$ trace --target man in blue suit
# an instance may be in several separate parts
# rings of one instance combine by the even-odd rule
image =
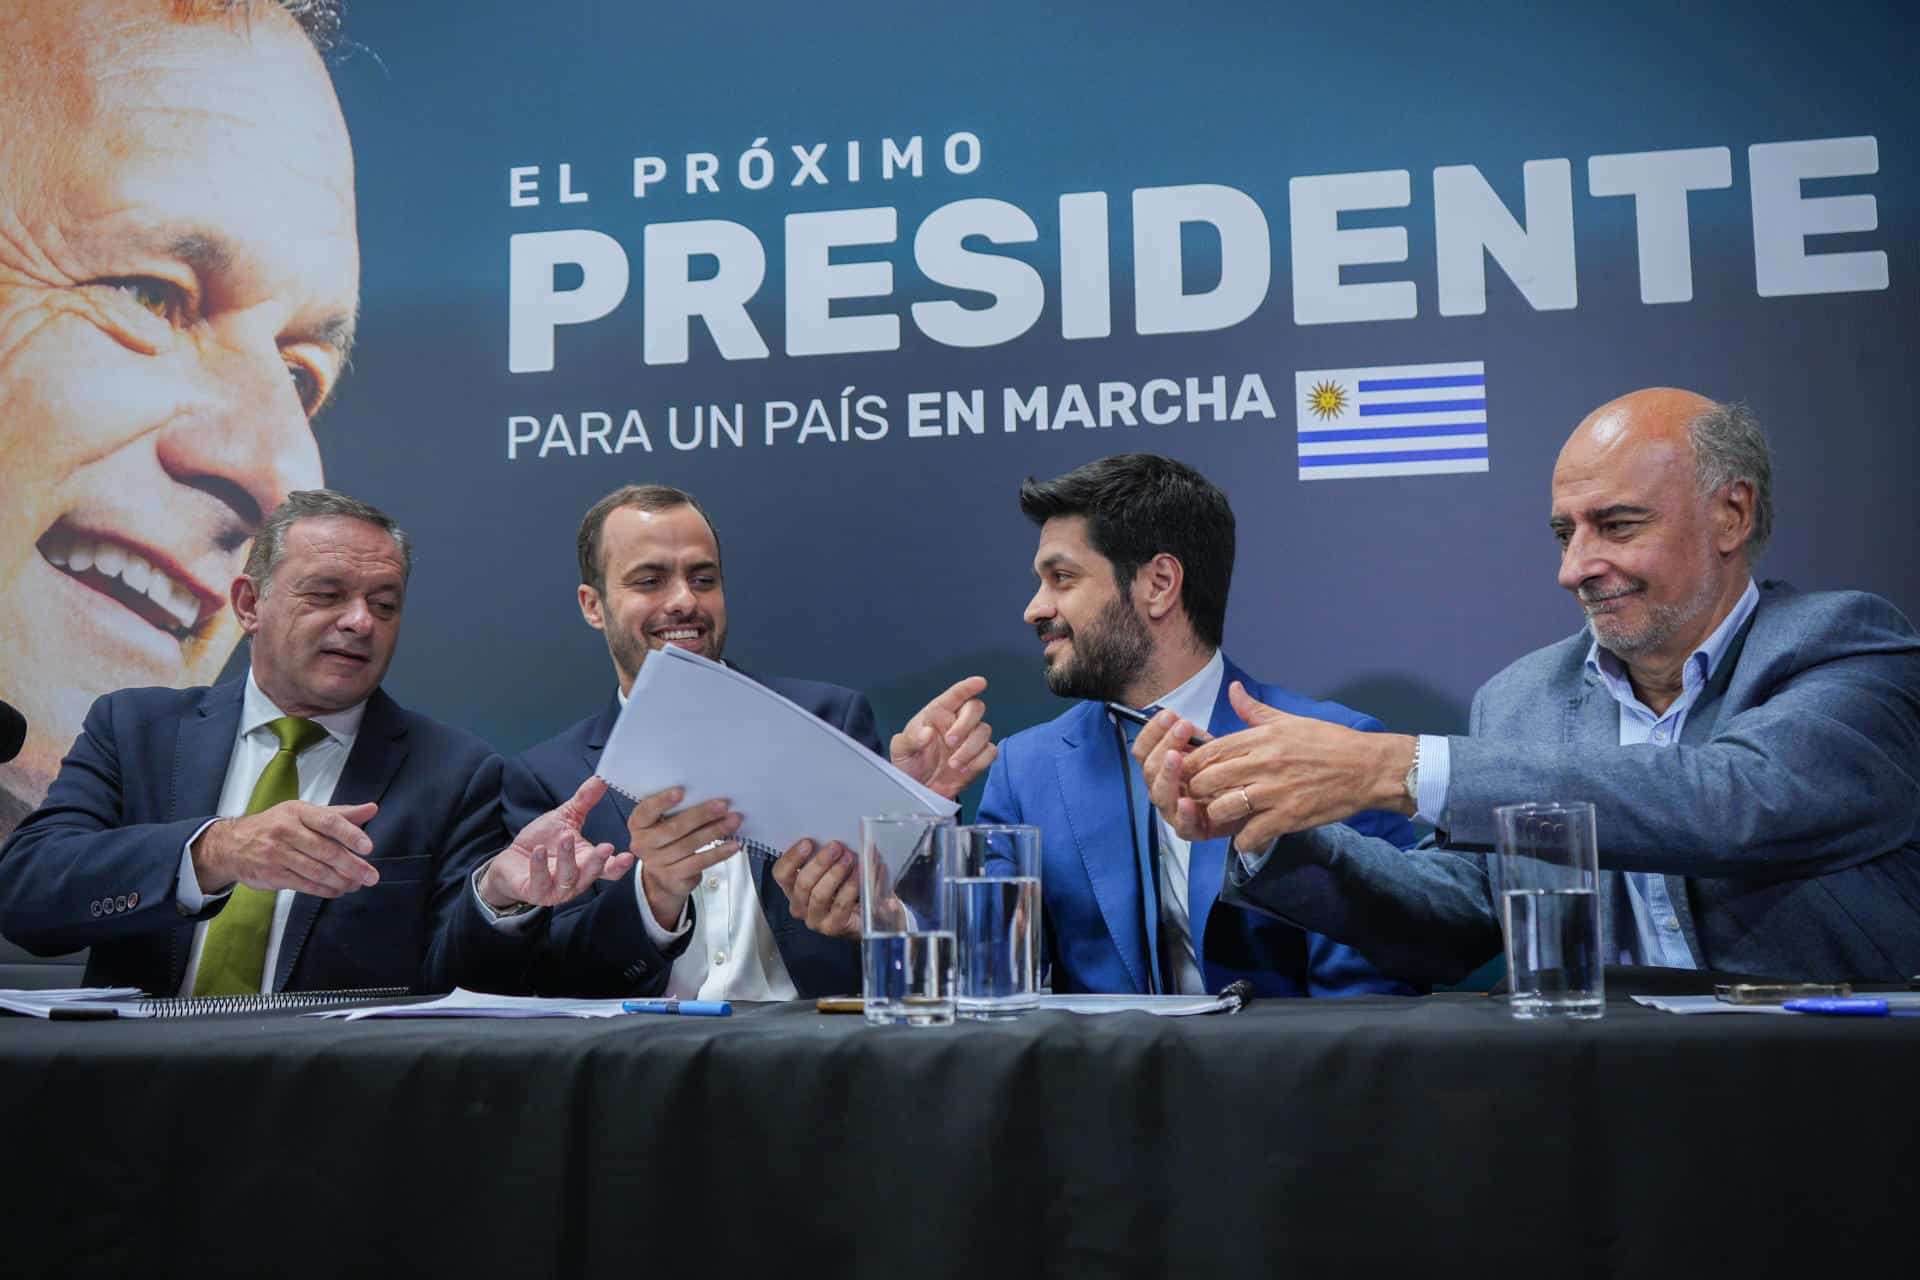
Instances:
[[[1229,846],[1225,838],[1190,841],[1155,818],[1124,743],[1131,726],[1112,718],[1102,703],[1164,707],[1219,736],[1244,727],[1225,691],[1237,681],[1297,713],[1370,732],[1379,722],[1335,703],[1309,700],[1277,686],[1255,683],[1220,651],[1234,552],[1234,516],[1223,494],[1190,466],[1151,454],[1127,454],[1096,460],[1045,484],[1030,479],[1021,488],[1021,508],[1041,530],[1034,568],[1040,583],[1024,614],[1043,642],[1046,678],[1053,693],[1081,701],[1055,720],[1005,739],[987,781],[979,821],[1030,824],[1042,829],[1044,926],[1054,990],[1066,992],[1203,992],[1246,978],[1263,995],[1322,995],[1413,991],[1346,946],[1220,900]],[[1354,831],[1404,846],[1415,839],[1410,825],[1396,814],[1366,813],[1352,817]]]
[[[600,793],[586,788],[508,842],[498,804],[499,760],[482,741],[403,709],[379,689],[397,642],[412,551],[404,531],[377,509],[330,490],[295,491],[265,520],[230,597],[252,646],[247,676],[212,688],[122,690],[96,700],[45,801],[0,849],[0,932],[32,951],[50,955],[90,946],[86,981],[186,996],[368,987],[515,989],[533,941],[524,923],[508,924],[486,903],[565,901],[601,875],[621,875],[629,862],[579,839],[580,817]]]
[[[853,853],[836,842],[800,841],[774,861],[751,855],[731,838],[741,822],[725,797],[689,797],[678,787],[637,799],[610,793],[586,814],[585,836],[632,853],[641,869],[632,885],[604,883],[554,918],[532,973],[535,989],[584,996],[672,994],[684,998],[778,1000],[860,990],[857,881]],[[719,661],[725,646],[727,615],[718,537],[694,496],[663,485],[629,485],[608,495],[586,513],[578,533],[579,605],[587,624],[604,633],[619,684],[603,710],[508,762],[503,780],[508,825],[530,821],[591,778],[647,652],[671,644]],[[994,759],[977,677],[955,684],[916,715],[891,746],[894,763],[942,794],[953,796]],[[869,700],[855,690],[818,681],[753,677],[876,752],[880,745]]]
[[[1551,525],[1561,547],[1559,581],[1583,606],[1587,630],[1516,661],[1477,692],[1468,737],[1354,735],[1239,697],[1234,705],[1253,728],[1189,752],[1169,748],[1182,730],[1171,718],[1147,727],[1137,745],[1163,813],[1183,831],[1235,840],[1229,896],[1357,947],[1391,971],[1445,982],[1473,969],[1499,951],[1500,860],[1487,858],[1494,805],[1533,800],[1591,800],[1597,812],[1606,961],[1815,980],[1903,981],[1920,970],[1920,636],[1892,604],[1864,593],[1803,593],[1750,575],[1772,529],[1771,462],[1764,436],[1750,411],[1675,389],[1647,389],[1605,404],[1581,423],[1561,451],[1553,476]],[[1328,823],[1363,805],[1421,813],[1443,833],[1437,848],[1409,853]]]

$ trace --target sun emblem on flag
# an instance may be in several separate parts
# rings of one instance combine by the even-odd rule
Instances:
[[[1319,383],[1312,388],[1308,398],[1308,408],[1317,416],[1323,419],[1339,417],[1347,406],[1347,393],[1339,383],[1328,380]]]

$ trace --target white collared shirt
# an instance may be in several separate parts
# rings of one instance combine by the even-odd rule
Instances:
[[[1152,819],[1157,826],[1158,860],[1158,891],[1162,929],[1168,935],[1163,949],[1174,971],[1166,976],[1173,991],[1185,994],[1200,994],[1206,991],[1204,976],[1198,961],[1189,908],[1190,843],[1179,836],[1155,809]],[[1210,723],[1224,677],[1224,659],[1217,649],[1199,671],[1172,691],[1148,704],[1171,710],[1204,732]]]
[[[743,847],[724,861],[707,869],[689,900],[692,918],[684,907],[676,929],[669,931],[659,926],[647,902],[642,883],[643,863],[637,863],[631,875],[642,921],[649,939],[662,950],[692,930],[686,950],[673,961],[664,995],[675,998],[709,1000],[792,1001],[798,994],[761,908],[749,856]],[[624,708],[628,696],[622,691],[618,698]],[[696,803],[710,797],[693,797]]]
[[[239,724],[216,811],[217,819],[243,816],[260,775],[281,747],[269,724],[285,715],[258,687],[250,670],[246,679]],[[361,725],[365,701],[346,710],[310,717],[327,731],[327,737],[302,751],[296,759],[300,800],[320,805],[329,804]],[[176,891],[180,908],[195,914],[208,902],[231,893],[206,895],[194,874],[191,845],[212,821],[203,825],[183,846]],[[276,896],[262,976],[261,992],[271,992],[276,965],[294,897],[293,890],[279,890]],[[192,996],[209,919],[197,923],[183,980],[177,995]]]

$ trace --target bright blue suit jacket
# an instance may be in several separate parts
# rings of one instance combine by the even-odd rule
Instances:
[[[195,923],[225,907],[225,898],[190,916],[179,907],[176,889],[182,847],[217,809],[243,706],[244,677],[209,688],[121,690],[95,701],[42,806],[27,818],[0,851],[0,933],[34,953],[52,955],[90,947],[85,980],[91,985],[123,985],[171,996],[183,981]],[[530,948],[529,939],[494,929],[482,916],[468,884],[472,871],[509,842],[498,807],[500,760],[480,739],[412,713],[375,691],[332,797],[332,804],[379,803],[367,829],[380,882],[333,900],[297,893],[273,974],[274,991],[396,986],[422,991],[519,989]]]
[[[530,981],[538,992],[596,998],[657,994],[664,990],[673,960],[686,943],[668,952],[654,945],[642,921],[636,886],[630,877],[596,884],[590,892],[555,913],[534,963]],[[506,820],[514,832],[566,799],[593,773],[621,709],[616,695],[603,711],[509,761],[503,773]],[[861,990],[858,942],[819,935],[790,913],[784,891],[772,880],[769,861],[750,858],[758,899],[790,977],[802,998]],[[857,691],[820,681],[751,677],[878,753],[881,749],[869,700]],[[630,844],[627,822],[635,802],[611,790],[590,813],[582,832],[588,839],[626,851]]]
[[[978,821],[1029,824],[1041,828],[1043,919],[1054,989],[1058,992],[1146,992],[1149,986],[1142,903],[1120,742],[1105,711],[1098,702],[1082,702],[1060,717],[1005,739],[987,780]],[[1219,901],[1231,841],[1223,838],[1192,844],[1188,872],[1188,902],[1199,964],[1210,992],[1244,977],[1259,994],[1279,996],[1417,992],[1417,988],[1386,976],[1357,951],[1283,922]],[[1378,721],[1335,703],[1309,700],[1280,687],[1255,682],[1229,659],[1207,731],[1219,737],[1247,727],[1231,707],[1226,688],[1237,679],[1255,699],[1284,711],[1371,731],[1382,728]],[[1417,838],[1405,817],[1371,810],[1349,820],[1356,830],[1407,847]]]

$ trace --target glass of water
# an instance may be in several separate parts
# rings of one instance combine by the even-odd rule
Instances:
[[[861,820],[860,861],[862,913],[863,995],[865,1018],[871,1024],[944,1025],[953,1023],[955,934],[951,903],[953,819],[926,814],[869,816]]]
[[[1587,801],[1506,805],[1494,808],[1497,852],[1492,870],[1501,902],[1513,1016],[1524,1018],[1601,1018],[1604,1003],[1595,810]]]
[[[957,949],[956,1009],[960,1017],[988,1020],[1013,1017],[1038,1007],[1041,930],[1041,832],[1036,826],[984,824],[958,827],[953,833],[953,910]]]

